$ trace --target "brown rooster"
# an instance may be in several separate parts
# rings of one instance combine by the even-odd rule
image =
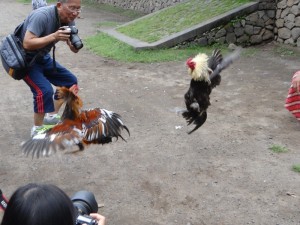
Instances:
[[[83,103],[80,97],[72,92],[74,91],[64,87],[62,87],[58,89],[58,98],[65,100],[65,108],[61,118],[61,122],[56,125],[44,133],[36,135],[22,144],[21,147],[23,152],[27,155],[32,154],[32,157],[48,156],[58,150],[72,149],[75,145],[80,150],[84,150],[85,145],[94,144],[104,144],[112,142],[112,138],[121,138],[125,141],[120,132],[124,129],[130,134],[128,129],[122,122],[120,115],[108,110],[97,108],[85,110],[82,110]]]

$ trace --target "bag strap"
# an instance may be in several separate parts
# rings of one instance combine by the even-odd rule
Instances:
[[[24,21],[18,25],[15,29],[14,31],[14,35],[20,39],[21,39],[21,32],[24,25],[24,22],[26,21]],[[29,63],[28,66],[32,66],[35,61],[37,58],[37,57],[41,55],[42,51],[38,51],[37,54],[34,55],[34,56]]]
[[[20,38],[21,37],[20,33],[21,35],[21,31],[25,21],[24,21],[18,25],[15,29],[14,31],[14,35],[15,35]]]
[[[28,64],[29,67],[33,65],[33,64],[37,58],[37,57],[41,55],[41,51],[39,51],[31,60]]]

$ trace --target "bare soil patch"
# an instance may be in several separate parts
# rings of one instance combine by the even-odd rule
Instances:
[[[299,196],[300,175],[291,170],[292,165],[300,163],[299,138],[300,125],[284,107],[284,103],[289,87],[292,74],[299,69],[299,59],[291,56],[282,57],[274,52],[274,44],[255,47],[252,56],[244,56],[222,73],[222,81],[220,86],[213,90],[206,123],[191,136],[186,133],[189,129],[181,116],[176,114],[176,109],[184,107],[183,96],[189,86],[189,78],[184,62],[155,63],[149,64],[117,62],[97,56],[84,49],[80,53],[75,55],[59,44],[57,48],[57,60],[70,69],[78,76],[81,88],[80,93],[86,108],[98,106],[120,113],[132,133],[126,143],[121,141],[103,146],[92,146],[85,151],[76,155],[57,154],[49,158],[37,159],[26,158],[19,151],[19,144],[29,137],[32,123],[32,96],[25,83],[12,80],[1,67],[0,98],[0,149],[1,153],[0,174],[0,187],[9,197],[16,188],[30,182],[55,183],[70,195],[82,189],[93,191],[99,203],[104,206],[98,211],[107,217],[107,225],[195,225],[272,224],[289,225],[300,224]],[[7,34],[31,11],[31,6],[3,0],[0,3],[0,36]],[[82,37],[97,32],[96,24],[101,21],[128,21],[128,19],[108,12],[101,12],[86,7],[77,24]],[[272,153],[268,148],[274,144],[285,146],[290,150],[286,153],[280,154]]]

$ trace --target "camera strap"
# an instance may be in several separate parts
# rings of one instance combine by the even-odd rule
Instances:
[[[55,54],[55,50],[56,46],[54,44],[52,53],[53,57],[52,55],[53,59],[53,70],[55,74],[57,71],[56,65]]]
[[[7,199],[2,192],[0,188],[0,210],[6,211],[5,210],[7,206],[8,202],[8,200]]]
[[[55,48],[56,48],[55,44],[54,44],[52,52],[53,64],[53,70],[55,74],[57,71],[55,56]],[[58,30],[60,26],[61,27],[60,17],[59,17],[57,8],[55,5],[55,10],[56,22],[57,28]]]

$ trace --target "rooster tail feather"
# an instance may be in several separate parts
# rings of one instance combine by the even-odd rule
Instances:
[[[127,132],[130,137],[130,132],[127,126],[123,125],[123,130],[124,128]]]
[[[211,70],[215,70],[217,66],[217,65],[221,63],[223,59],[223,57],[221,53],[221,50],[219,49],[215,49],[212,54],[210,58],[209,57],[208,65]]]
[[[185,118],[187,122],[188,126],[189,125],[194,122],[195,118],[196,119],[198,115],[199,114],[194,111],[190,111],[186,110],[182,113],[183,118]]]
[[[130,134],[130,133],[127,127],[126,127],[121,119],[121,117],[119,114],[105,110],[104,110],[106,114],[108,130],[111,137],[120,137],[124,140],[125,140],[121,135],[121,130],[124,129],[128,132],[129,136]]]
[[[203,113],[196,118],[195,119],[193,124],[197,125],[190,131],[187,133],[189,134],[193,133],[195,131],[204,124],[207,118],[207,113],[205,110]]]

